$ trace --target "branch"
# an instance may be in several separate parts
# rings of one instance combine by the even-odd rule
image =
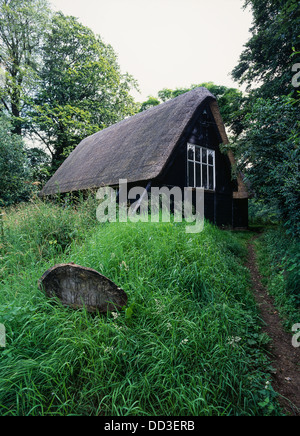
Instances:
[[[7,104],[3,98],[1,98],[1,102],[2,102],[6,110],[10,113],[11,113],[11,112]]]
[[[39,133],[37,130],[32,127],[31,127],[33,132],[37,135],[42,142],[46,145],[46,147],[50,153],[52,158],[54,157],[54,154],[50,147],[44,139]]]

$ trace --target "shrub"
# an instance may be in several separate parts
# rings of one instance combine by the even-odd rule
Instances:
[[[17,135],[11,134],[11,126],[7,118],[2,115],[0,117],[0,176],[0,206],[8,206],[21,201],[28,200],[30,196],[30,174],[28,169],[26,156],[22,139]]]

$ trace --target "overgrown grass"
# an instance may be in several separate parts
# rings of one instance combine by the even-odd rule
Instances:
[[[7,335],[7,347],[0,350],[0,415],[104,415],[175,416],[194,415],[244,415],[279,414],[274,399],[275,395],[269,384],[269,364],[264,352],[266,337],[260,333],[257,310],[249,288],[249,274],[244,266],[245,248],[236,236],[229,232],[220,230],[206,223],[204,231],[198,234],[186,234],[184,224],[160,223],[113,223],[101,225],[91,218],[92,205],[80,205],[76,210],[43,203],[36,203],[8,213],[5,219],[5,236],[2,242],[0,309],[0,323],[5,324]],[[95,269],[114,281],[128,293],[128,306],[121,311],[105,315],[92,315],[83,310],[75,311],[61,306],[58,301],[49,301],[37,287],[37,281],[47,268],[57,263],[71,261]]]
[[[256,248],[258,255],[260,270],[264,277],[264,284],[267,286],[270,293],[274,298],[275,304],[279,310],[286,326],[291,331],[292,324],[299,323],[300,319],[300,244],[299,240],[292,238],[286,234],[284,230],[279,228],[266,231],[263,236],[256,241]]]

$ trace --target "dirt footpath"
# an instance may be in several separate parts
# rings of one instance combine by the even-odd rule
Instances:
[[[256,301],[260,310],[260,315],[263,321],[263,331],[271,338],[270,349],[272,364],[276,371],[274,377],[272,385],[274,390],[279,394],[279,402],[287,415],[300,416],[300,348],[293,347],[292,342],[292,334],[288,333],[283,327],[278,312],[274,306],[272,298],[268,295],[267,290],[262,284],[261,277],[258,267],[254,248],[253,239],[249,242],[248,251],[248,260],[246,265],[250,272],[253,286],[253,290]]]

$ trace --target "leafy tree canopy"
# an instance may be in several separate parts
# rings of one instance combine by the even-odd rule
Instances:
[[[239,160],[239,167],[244,173],[249,182],[255,197],[276,210],[281,220],[286,224],[288,231],[294,235],[300,236],[300,213],[299,209],[300,199],[300,173],[299,169],[300,155],[300,119],[298,106],[291,97],[284,96],[270,99],[259,98],[253,105],[252,110],[248,115],[246,121],[246,129],[235,145],[235,153]]]
[[[36,76],[39,66],[39,61],[41,42],[49,21],[50,11],[47,0],[0,0],[0,65],[1,69],[0,74],[0,110],[10,116],[12,123],[12,128],[15,133],[21,135],[22,131],[22,117],[28,96],[32,94],[35,88],[35,82]]]
[[[245,0],[244,7],[251,7],[253,14],[253,25],[250,30],[252,35],[248,42],[245,44],[245,48],[240,57],[238,65],[234,69],[232,73],[233,78],[241,84],[246,84],[249,91],[256,89],[260,97],[269,97],[285,95],[295,91],[292,86],[291,81],[293,64],[299,62],[299,58],[292,57],[293,46],[295,50],[299,49],[300,43],[300,6],[298,0]]]
[[[250,6],[253,13],[253,25],[250,30],[252,34],[242,53],[238,64],[231,74],[240,84],[245,83],[249,92],[245,106],[247,114],[244,120],[244,131],[234,145],[235,156],[239,157],[238,168],[244,172],[256,197],[266,205],[275,210],[287,227],[288,232],[299,236],[299,129],[300,111],[299,102],[299,93],[293,85],[293,65],[300,62],[299,56],[300,30],[300,8],[298,0],[268,0],[263,2],[259,0],[245,0],[244,7]]]
[[[42,54],[42,69],[39,80],[39,91],[32,101],[32,109],[28,114],[28,129],[35,132],[47,147],[53,157],[53,169],[55,169],[70,152],[83,138],[100,130],[136,112],[136,106],[129,92],[136,84],[133,78],[127,74],[122,74],[115,54],[111,46],[104,44],[100,37],[96,35],[88,28],[79,23],[76,18],[57,13],[53,17],[50,31],[46,36]]]

